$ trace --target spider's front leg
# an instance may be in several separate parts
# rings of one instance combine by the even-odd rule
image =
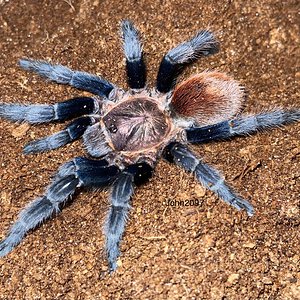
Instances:
[[[214,192],[223,200],[227,203],[239,210],[245,209],[248,215],[251,216],[254,214],[254,210],[251,204],[239,196],[227,185],[222,177],[219,172],[210,166],[204,163],[196,157],[194,153],[185,146],[177,142],[173,142],[166,147],[165,153],[165,157],[168,161],[173,162],[187,171],[194,173],[198,181],[200,181],[203,186],[210,190]]]
[[[102,187],[106,186],[112,182],[120,171],[118,167],[114,166],[109,166],[105,160],[99,160],[99,161],[78,157],[67,163],[62,166],[54,177],[52,182],[48,187],[44,195],[30,203],[20,214],[16,222],[12,225],[6,238],[0,242],[0,256],[4,256],[10,252],[16,245],[18,245],[27,233],[29,231],[35,228],[44,221],[49,218],[54,214],[60,212],[60,209],[68,198],[72,195],[77,187],[85,186]]]
[[[134,191],[134,185],[139,184],[150,177],[152,173],[152,167],[146,163],[139,163],[137,164],[131,165],[124,169],[118,176],[112,187],[111,196],[111,205],[104,229],[104,231],[106,238],[106,249],[110,270],[111,272],[115,270],[117,266],[117,259],[120,253],[119,246],[125,227],[127,217],[130,207],[129,201]]]

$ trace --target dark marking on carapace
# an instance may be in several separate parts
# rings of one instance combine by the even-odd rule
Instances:
[[[168,116],[163,113],[159,108],[156,102],[150,98],[144,97],[139,97],[135,98],[132,98],[115,107],[103,117],[103,121],[107,129],[109,135],[116,151],[139,151],[153,147],[161,143],[170,130],[170,123],[168,120]]]

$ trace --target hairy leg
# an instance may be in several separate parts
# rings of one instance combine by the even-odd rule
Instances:
[[[182,72],[186,66],[194,62],[199,58],[214,54],[218,52],[219,48],[219,44],[212,33],[206,30],[201,30],[191,39],[187,41],[182,43],[169,51],[163,58],[160,65],[157,77],[157,89],[159,92],[166,93],[170,91],[173,87],[175,83],[177,78]]]
[[[232,188],[227,185],[219,172],[212,167],[204,163],[195,156],[195,154],[185,146],[179,143],[175,142],[169,145],[166,150],[165,156],[168,161],[173,162],[184,169],[189,172],[193,172],[200,183],[205,187],[210,190],[214,192],[223,200],[227,203],[239,210],[245,209],[248,215],[251,216],[254,214],[254,210],[251,204],[239,196],[234,192]]]
[[[134,26],[130,21],[127,20],[122,22],[122,36],[124,43],[124,49],[126,60],[126,65],[128,81],[129,86],[133,89],[139,89],[144,87],[146,83],[146,69],[145,64],[143,60],[142,46],[139,38],[139,34],[137,30]]]
[[[222,122],[216,124],[203,127],[199,127],[191,128],[186,129],[187,140],[190,142],[199,143],[203,143],[211,141],[219,140],[223,140],[237,136],[252,134],[261,131],[270,129],[295,122],[300,122],[300,109],[295,109],[288,110],[278,109],[273,111],[261,113],[256,115],[242,116],[236,119],[231,120]]]
[[[81,90],[87,91],[99,96],[108,98],[109,94],[115,88],[111,83],[100,77],[89,73],[78,71],[72,70],[64,66],[60,65],[55,65],[45,61],[37,60],[25,59],[21,59],[19,63],[22,68],[26,70],[33,71],[41,76],[57,83],[70,85]]]
[[[55,121],[63,121],[78,117],[83,115],[96,113],[99,109],[99,104],[97,99],[89,97],[78,97],[63,102],[57,103],[53,105],[39,104],[28,105],[20,104],[0,103],[0,118],[4,118],[13,121],[24,121],[32,124],[39,123],[45,123]]]
[[[133,178],[131,174],[121,173],[117,179],[114,183],[113,186],[110,199],[111,205],[105,226],[104,232],[106,237],[106,249],[110,270],[113,271],[117,268],[116,262],[118,257],[120,253],[119,248],[119,243],[124,231],[128,213],[130,208],[129,202],[134,190],[133,182]]]
[[[48,187],[44,195],[30,203],[26,208],[22,210],[17,220],[12,226],[6,238],[0,242],[0,257],[9,253],[15,246],[19,244],[26,234],[31,230],[35,228],[51,216],[60,212],[60,208],[64,203],[74,192],[77,187],[84,186],[94,186],[101,187],[106,186],[112,182],[119,172],[119,168],[115,166],[108,166],[107,161],[95,161],[84,158],[78,157],[67,163],[62,166],[54,177],[52,182]]]
[[[81,137],[89,126],[93,125],[95,123],[95,119],[92,117],[82,117],[75,120],[71,123],[63,130],[52,135],[31,142],[26,145],[23,150],[25,154],[41,152],[47,151],[59,148],[65,146],[65,145],[74,141]]]
[[[127,218],[130,207],[129,201],[134,191],[134,184],[139,184],[150,177],[153,169],[146,163],[141,163],[139,164],[135,164],[125,168],[114,183],[112,188],[110,200],[111,200],[111,205],[104,229],[104,231],[106,238],[106,249],[110,270],[113,271],[117,268],[117,259],[120,253],[119,246],[122,236],[124,232]]]

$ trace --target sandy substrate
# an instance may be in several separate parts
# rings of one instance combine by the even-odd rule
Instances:
[[[203,190],[191,176],[164,161],[159,161],[154,177],[145,185],[136,191],[133,201],[133,207],[121,248],[122,252],[118,271],[111,276],[107,275],[107,266],[103,251],[102,225],[108,206],[108,192],[80,191],[74,200],[60,215],[33,232],[12,252],[0,261],[0,299],[201,299],[300,299],[300,258],[299,253],[300,195],[300,125],[296,124],[264,134],[232,141],[192,147],[204,160],[222,170],[229,183],[255,206],[256,214],[252,219],[226,205],[210,192]],[[119,36],[119,21],[130,17],[142,32],[148,68],[149,85],[154,83],[160,59],[167,50],[191,36],[200,28],[209,28],[217,32],[221,45],[219,54],[199,62],[185,72],[184,77],[208,69],[217,69],[232,75],[248,89],[249,98],[244,112],[256,112],[277,106],[300,106],[299,91],[299,5],[298,1],[274,1],[270,0],[238,1],[145,1],[90,0],[68,1],[0,0],[0,100],[6,102],[55,103],[83,93],[69,87],[52,84],[21,70],[17,65],[18,58],[25,57],[52,60],[76,69],[96,73],[121,86],[126,87],[124,64]],[[53,133],[65,126],[58,124],[31,126],[15,124],[0,120],[0,236],[3,237],[23,206],[42,193],[51,176],[61,163],[84,153],[80,140],[59,150],[37,155],[25,156],[21,152],[24,144],[36,138]],[[200,200],[199,206],[181,207],[167,207],[165,202],[169,200]]]

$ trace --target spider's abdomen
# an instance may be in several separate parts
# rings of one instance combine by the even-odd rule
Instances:
[[[104,116],[102,120],[115,150],[118,151],[140,151],[154,147],[162,142],[170,130],[170,126],[169,117],[160,110],[155,100],[147,97],[136,97],[123,102],[115,107]]]
[[[179,116],[183,117],[192,118],[196,120],[198,124],[203,126],[220,122],[228,119],[236,115],[240,109],[245,96],[243,87],[239,85],[239,83],[227,75],[223,73],[212,71],[214,72],[203,72],[192,76],[177,86],[174,91],[171,103],[172,108]]]

